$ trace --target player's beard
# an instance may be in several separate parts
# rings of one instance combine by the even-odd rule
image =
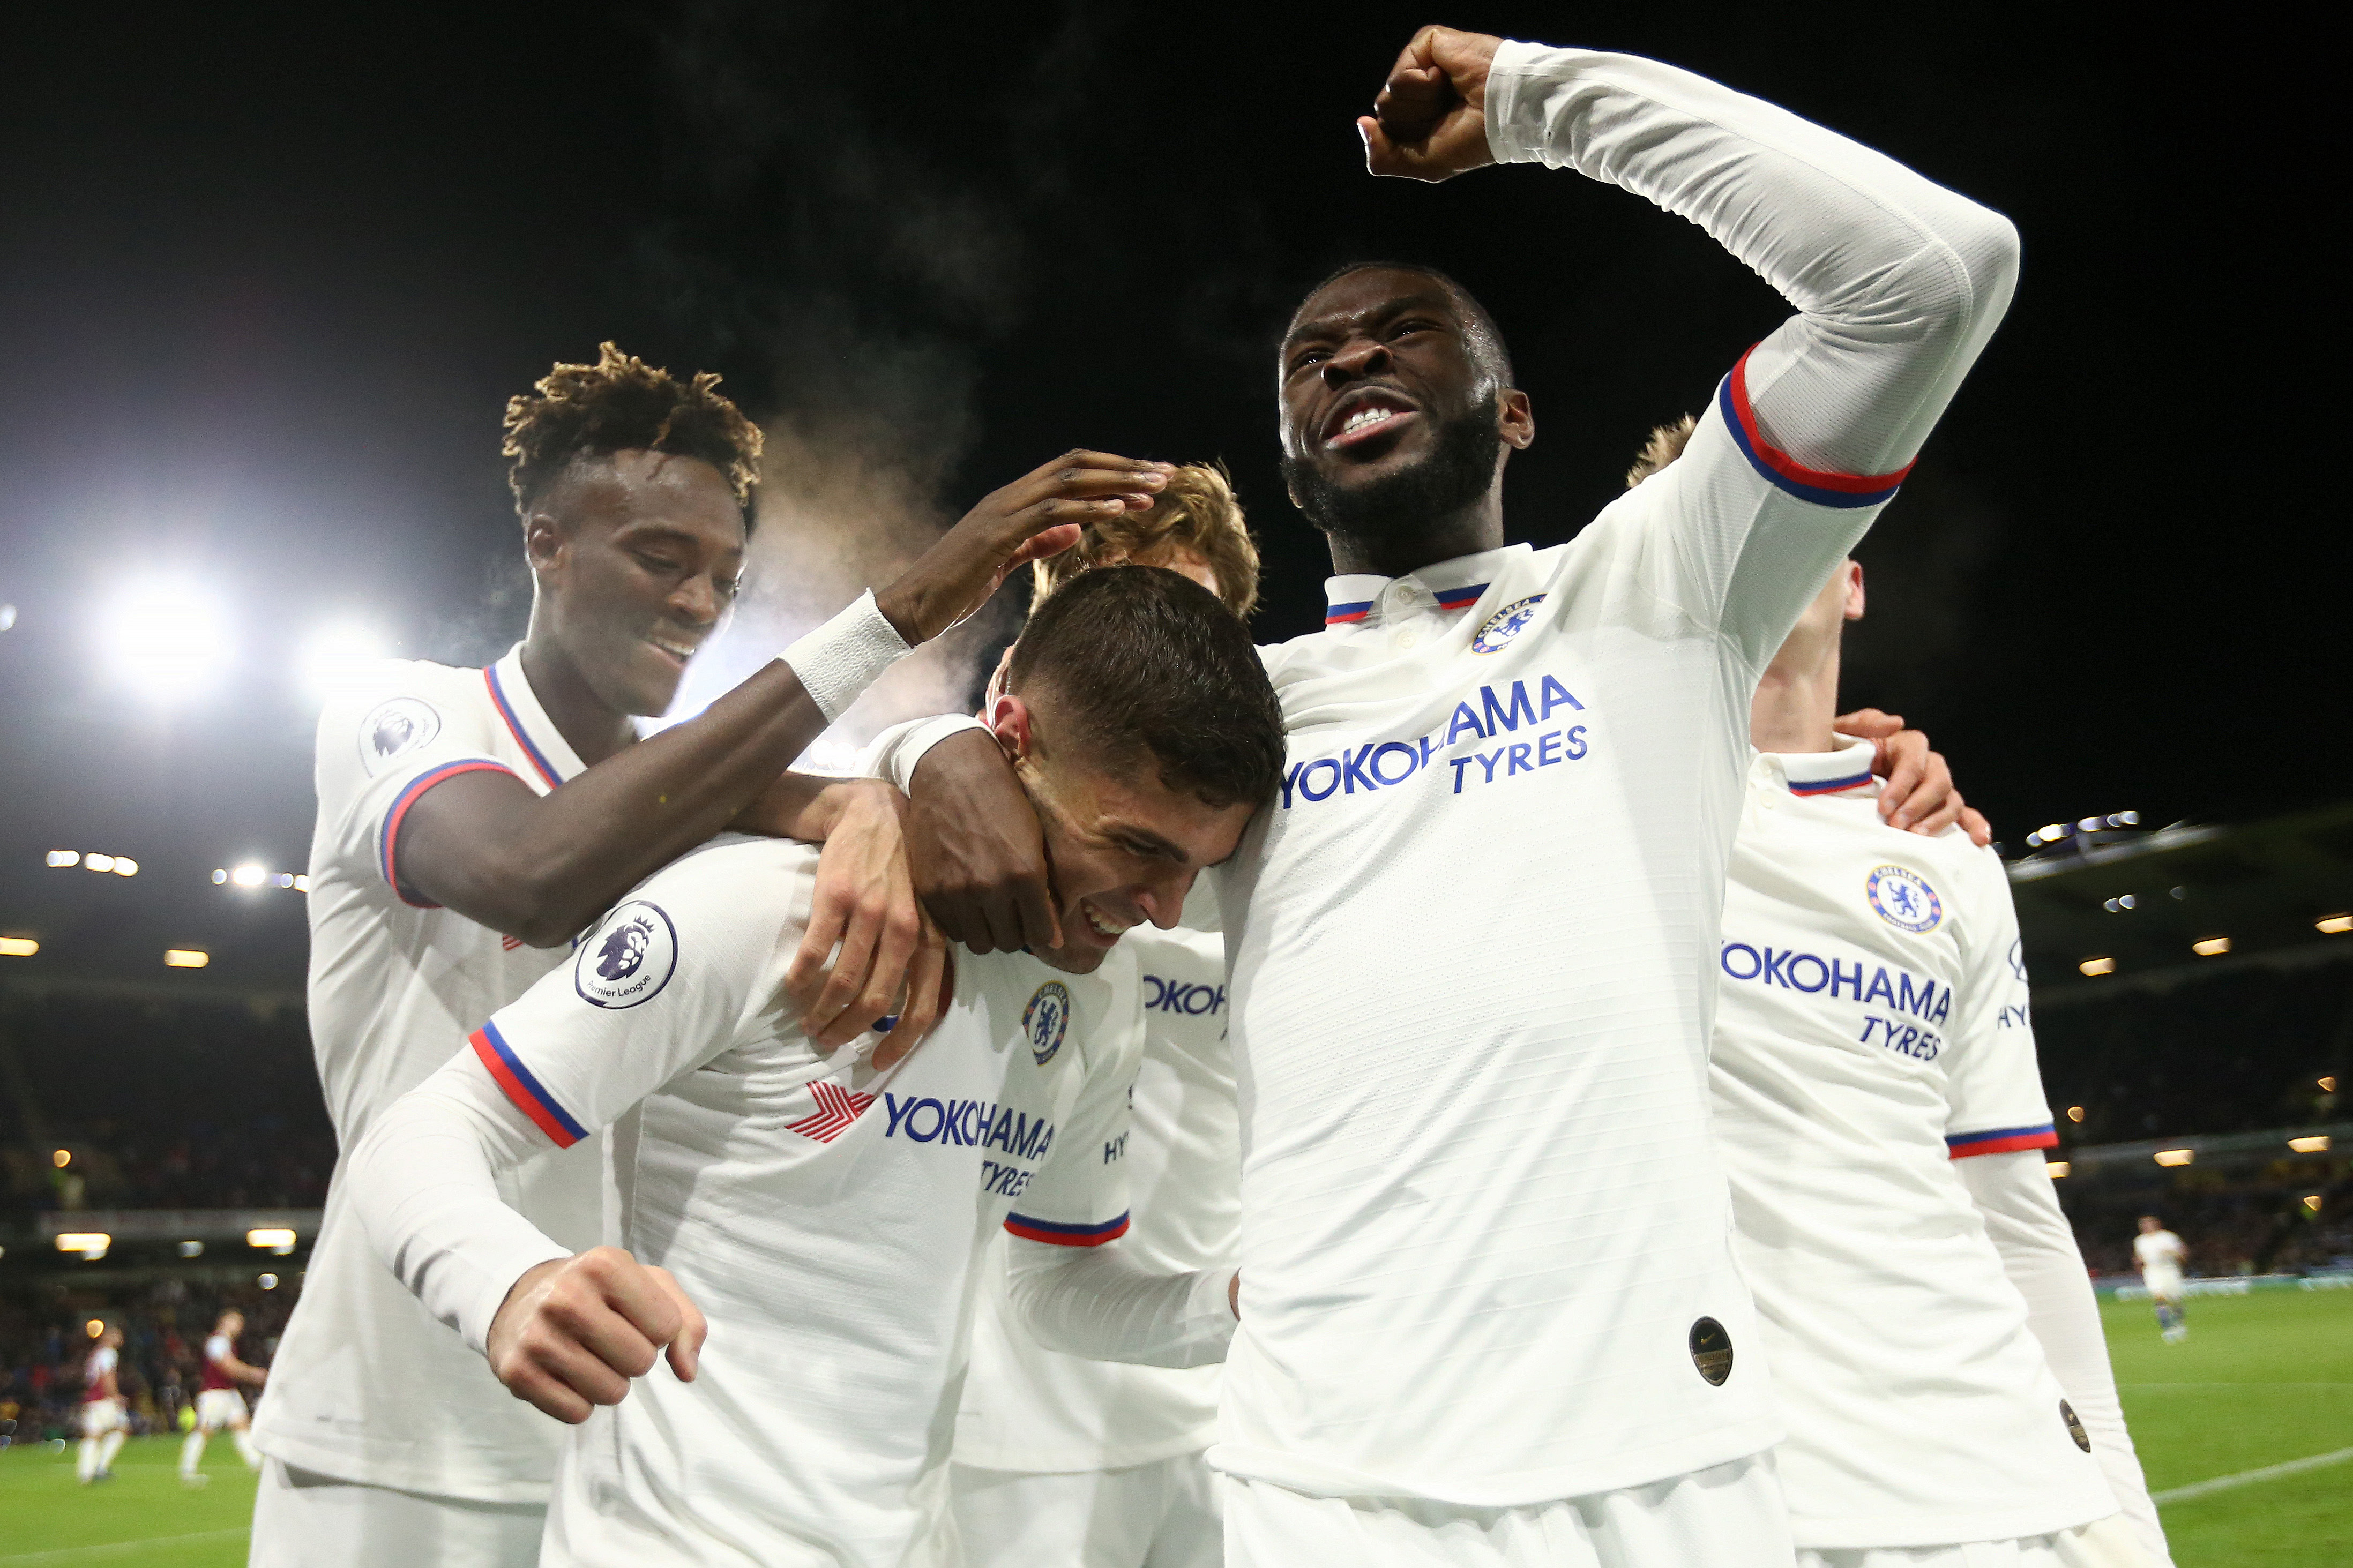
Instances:
[[[1334,539],[1365,546],[1411,538],[1478,501],[1491,489],[1504,450],[1496,432],[1496,408],[1493,403],[1470,409],[1440,426],[1431,449],[1420,461],[1356,486],[1336,484],[1305,458],[1286,456],[1281,468],[1290,492],[1312,525]]]

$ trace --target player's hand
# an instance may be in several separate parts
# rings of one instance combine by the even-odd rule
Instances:
[[[1938,836],[1957,821],[1978,847],[1991,843],[1990,825],[1982,815],[1969,806],[1955,785],[1947,759],[1931,749],[1925,732],[1905,729],[1902,717],[1868,708],[1833,719],[1835,731],[1875,743],[1873,771],[1883,780],[1877,805],[1883,818],[1894,827],[1929,837]]]
[[[1357,118],[1370,174],[1438,182],[1493,162],[1486,133],[1485,106],[1488,74],[1501,40],[1494,37],[1426,26],[1415,34],[1397,60],[1375,102],[1374,114]]]
[[[1149,508],[1174,471],[1173,466],[1075,449],[987,497],[875,598],[879,609],[911,647],[930,640],[965,618],[984,605],[1009,573],[1033,560],[1058,553],[1076,543],[1086,521]]]
[[[892,1067],[922,1041],[942,1015],[949,970],[945,938],[925,914],[917,898],[906,852],[906,800],[894,786],[881,780],[844,780],[826,791],[836,808],[821,826],[823,842],[808,927],[784,979],[785,994],[800,1011],[799,1026],[820,1048],[835,1049],[872,1028],[881,1018],[895,1010],[899,1019],[874,1055],[876,1068]]]
[[[961,942],[976,953],[1030,948],[1039,952],[1060,947],[1062,939],[1037,816],[1001,748],[991,734],[971,730],[953,735],[927,751],[915,771],[908,823],[908,852],[917,890],[930,914],[949,941]]]
[[[616,1405],[627,1396],[631,1379],[647,1374],[664,1354],[681,1382],[693,1381],[707,1331],[704,1318],[666,1270],[639,1264],[623,1249],[604,1247],[541,1264],[521,1275],[492,1321],[486,1348],[491,1370],[514,1395],[569,1425],[585,1422],[596,1405]]]

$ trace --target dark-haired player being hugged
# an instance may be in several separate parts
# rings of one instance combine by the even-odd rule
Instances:
[[[1781,1435],[1729,1235],[1728,1189],[1710,1146],[1706,1057],[1726,860],[1738,821],[1752,691],[1801,609],[1890,497],[2006,309],[2018,255],[2008,222],[1879,154],[1757,100],[1652,60],[1427,28],[1411,39],[1360,128],[1374,173],[1440,179],[1493,163],[1537,162],[1619,186],[1697,224],[1781,291],[1798,312],[1732,365],[1683,458],[1550,550],[1504,545],[1502,467],[1536,431],[1495,323],[1459,284],[1415,265],[1351,267],[1303,300],[1282,341],[1280,432],[1290,493],[1331,545],[1326,629],[1264,652],[1290,737],[1282,794],[1219,882],[1243,1134],[1240,1324],[1226,1368],[1221,1443],[1229,1561],[1241,1568],[1425,1563],[1787,1568],[1794,1546],[1766,1452]],[[916,800],[911,853],[953,938],[997,874],[924,838],[932,806]],[[955,737],[922,761],[911,782],[985,811],[1005,785],[973,738]],[[1540,265],[1502,235],[1497,265]]]
[[[353,1204],[386,1262],[519,1395],[577,1428],[562,1453],[542,1563],[608,1568],[955,1568],[946,1469],[979,1267],[999,1226],[1010,1233],[1013,1311],[1058,1333],[1110,1332],[1136,1358],[1180,1366],[1219,1358],[1233,1328],[1230,1268],[1162,1271],[1127,1259],[1124,1148],[1139,1016],[1125,929],[1174,923],[1198,870],[1227,857],[1277,785],[1283,763],[1280,711],[1242,625],[1207,591],[1167,570],[1116,568],[1084,574],[1039,607],[1023,634],[989,720],[1045,842],[1064,937],[1060,945],[961,960],[944,1020],[923,1050],[884,1068],[856,1048],[828,1053],[771,1000],[807,916],[814,853],[777,839],[724,838],[674,862],[635,889],[562,970],[495,1015],[450,1063],[385,1113],[351,1157]],[[501,1173],[612,1123],[622,1246],[582,1251],[533,1226],[500,1192]]]
[[[786,980],[814,1034],[829,1044],[859,1035],[906,993],[901,1043],[918,1037],[938,1012],[943,960],[899,886],[895,793],[879,784],[805,780],[782,772],[883,667],[970,612],[1013,566],[1068,544],[1086,519],[1145,505],[1165,481],[1161,466],[1076,452],[989,496],[892,585],[866,596],[691,721],[638,742],[633,720],[668,708],[686,664],[727,611],[741,567],[762,440],[708,374],[682,380],[607,346],[596,365],[562,365],[508,409],[505,448],[535,593],[525,640],[487,669],[391,662],[326,707],[319,730],[316,782],[320,808],[311,857],[310,1015],[326,1102],[348,1152],[383,1109],[447,1060],[450,1047],[564,961],[566,942],[655,868],[732,825],[829,842],[803,946]],[[441,1568],[535,1563],[554,1447],[549,1433],[386,1273],[351,1219],[340,1174],[255,1434],[269,1460],[256,1509],[251,1562],[271,1567],[435,1563]],[[554,1234],[590,1246],[600,1233],[596,1150],[585,1146],[514,1171],[505,1193]],[[621,1005],[641,954],[609,959]]]

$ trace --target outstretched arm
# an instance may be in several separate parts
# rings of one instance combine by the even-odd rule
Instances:
[[[1145,505],[1165,482],[1166,467],[1090,452],[1072,452],[987,498],[893,584],[859,604],[691,720],[606,760],[544,796],[495,770],[456,773],[414,800],[398,824],[395,852],[403,889],[539,946],[562,943],[649,872],[753,811],[744,826],[780,829],[828,814],[827,781],[778,784],[779,774],[894,657],[944,631],[979,607],[1013,568],[1069,546],[1085,520]]]

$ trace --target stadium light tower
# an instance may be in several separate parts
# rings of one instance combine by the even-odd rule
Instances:
[[[99,626],[100,647],[117,678],[135,692],[156,701],[168,702],[195,697],[217,681],[234,658],[235,640],[227,607],[199,584],[177,581],[160,581],[134,585],[101,615]]]
[[[354,623],[335,623],[317,628],[303,644],[299,657],[298,672],[305,696],[322,702],[339,692],[375,663],[390,656],[385,640],[372,628]]]

